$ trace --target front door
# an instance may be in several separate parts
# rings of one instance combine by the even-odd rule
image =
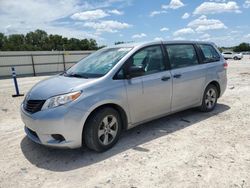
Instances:
[[[130,58],[129,66],[134,66],[143,67],[145,71],[143,75],[126,80],[125,81],[127,92],[128,101],[131,119],[133,124],[170,112],[172,89],[172,80],[171,75],[169,70],[166,70],[166,67],[161,47],[160,45],[154,45],[156,46],[151,46],[141,49]]]

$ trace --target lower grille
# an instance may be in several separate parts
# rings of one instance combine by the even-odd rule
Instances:
[[[30,113],[34,113],[40,111],[42,107],[45,102],[45,100],[27,100],[29,101],[25,101],[24,105],[24,109],[28,112]]]
[[[31,135],[32,135],[37,138],[38,138],[38,137],[37,133],[28,128],[27,128]]]

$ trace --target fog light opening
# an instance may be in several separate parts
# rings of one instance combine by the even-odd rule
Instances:
[[[59,142],[65,141],[65,139],[62,135],[58,134],[53,134],[51,135],[53,139],[57,140]]]

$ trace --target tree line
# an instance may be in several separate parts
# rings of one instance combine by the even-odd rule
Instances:
[[[7,36],[2,33],[0,33],[0,51],[49,51],[56,50],[60,51],[65,50],[97,50],[98,48],[97,42],[93,39],[82,39],[82,40],[74,38],[70,38],[63,37],[60,35],[51,35],[53,34],[48,35],[45,31],[37,29],[37,30],[27,33],[26,35],[22,34],[14,34]]]
[[[219,49],[221,52],[226,51],[242,52],[249,52],[250,50],[250,43],[240,43],[239,45],[231,47],[220,47]]]
[[[103,47],[98,47],[97,42],[93,39],[82,39],[70,38],[70,39],[57,34],[53,35],[52,34],[48,35],[45,31],[37,29],[37,30],[27,33],[26,35],[22,34],[14,34],[7,36],[2,33],[0,33],[0,51],[47,51],[56,50],[60,51],[67,50],[96,50]],[[242,43],[237,46],[231,47],[230,48],[222,47],[220,49],[221,51],[229,49],[231,50],[231,49],[235,52],[239,52],[250,51],[250,44],[248,43]],[[120,41],[119,41],[114,44],[116,45],[125,43],[126,42]]]
[[[233,50],[235,52],[241,52],[250,51],[250,44],[248,43],[243,43],[239,44],[239,45],[234,47]]]

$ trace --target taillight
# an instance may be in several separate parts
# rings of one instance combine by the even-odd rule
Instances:
[[[226,69],[228,68],[228,64],[226,60],[224,59],[223,67]]]

